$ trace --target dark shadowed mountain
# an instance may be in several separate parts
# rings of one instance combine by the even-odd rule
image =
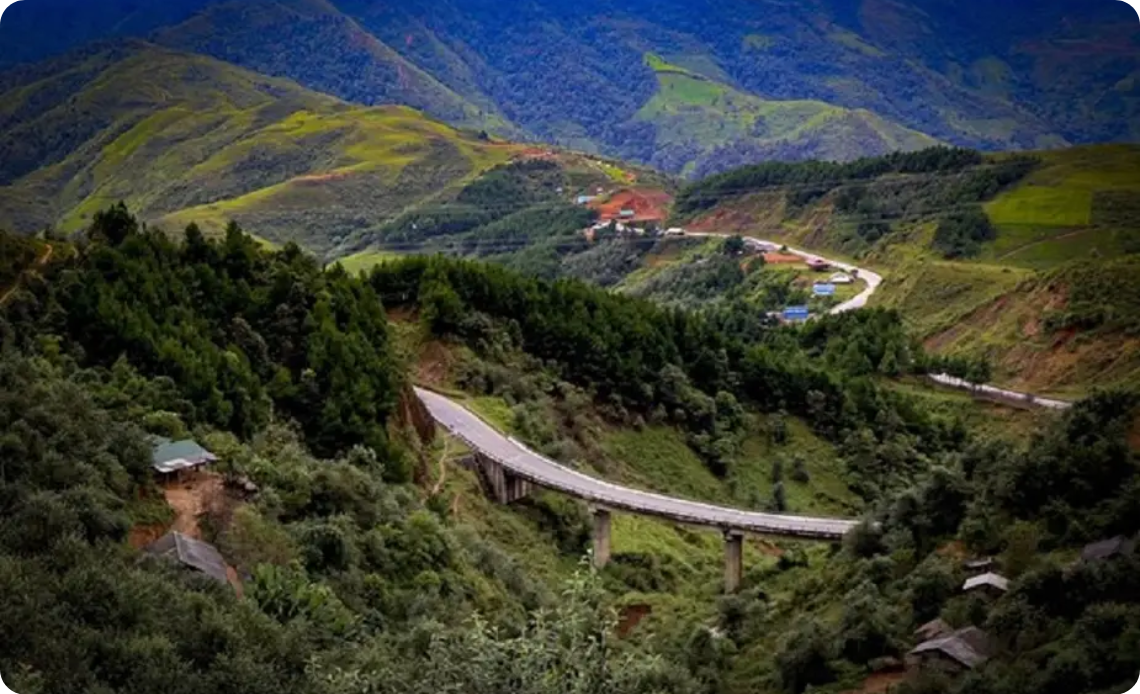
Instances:
[[[0,29],[0,44],[17,46],[3,61],[32,60],[97,37],[133,34],[181,50],[203,53],[363,104],[407,104],[454,123],[606,153],[690,174],[701,174],[760,159],[851,158],[940,141],[991,150],[1051,147],[1094,141],[1133,141],[1140,135],[1140,25],[1129,6],[1112,0],[1058,0],[985,3],[950,0],[607,0],[503,2],[489,0],[377,1],[372,0],[100,1],[101,14],[70,0],[26,0],[11,8]],[[56,27],[58,16],[76,17]]]

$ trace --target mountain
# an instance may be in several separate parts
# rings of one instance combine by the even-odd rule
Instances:
[[[935,150],[839,165],[814,163],[749,166],[690,185],[677,194],[676,220],[696,230],[748,234],[855,260],[883,275],[884,281],[871,304],[899,310],[916,336],[935,354],[989,359],[996,380],[1018,390],[1076,397],[1098,387],[1140,386],[1140,299],[1132,279],[1140,266],[1140,146],[1102,145],[1032,153],[1023,156],[952,154],[951,150],[924,162]],[[689,271],[697,280],[710,275],[710,268]],[[740,274],[734,283],[746,287],[756,283]],[[727,294],[733,287],[721,285],[719,294]]]
[[[53,13],[65,12],[77,0],[33,0],[15,5],[0,30],[0,41],[21,45],[7,61],[33,59],[102,35],[134,35],[292,79],[353,102],[409,104],[454,123],[477,126],[513,138],[530,138],[693,173],[717,171],[766,157],[797,159],[821,156],[845,159],[913,145],[920,133],[937,141],[985,149],[1036,149],[1100,141],[1131,141],[1140,137],[1140,26],[1125,3],[1076,0],[1017,1],[980,5],[956,0],[814,0],[798,3],[704,0],[584,0],[571,6],[547,0],[505,6],[489,0],[378,3],[365,0],[254,0],[249,2],[180,0],[158,6],[157,0],[109,5],[108,14],[85,29],[54,32]],[[747,128],[774,108],[780,129]],[[687,101],[699,91],[732,104]],[[669,83],[700,80],[672,94]],[[696,129],[693,137],[678,136],[679,129]],[[662,76],[661,64],[677,67]]]
[[[66,232],[88,223],[94,212],[122,199],[147,220],[175,228],[193,221],[216,233],[232,218],[272,242],[299,241],[316,252],[328,249],[337,239],[379,224],[421,201],[511,158],[516,149],[460,132],[404,107],[361,107],[212,59],[136,42],[92,47],[26,70],[8,73],[0,83],[4,106],[0,110],[0,226],[26,232],[54,226]]]
[[[666,171],[680,168],[683,174],[699,177],[728,167],[763,160],[845,160],[897,151],[911,151],[939,144],[933,138],[890,122],[865,109],[847,109],[812,100],[785,101],[765,99],[738,90],[716,80],[675,65],[649,53],[645,61],[657,73],[657,89],[651,99],[632,116],[631,123],[652,125],[654,136],[642,145],[643,151],[628,153],[635,159],[648,161]]]
[[[476,104],[457,94],[359,26],[325,0],[240,0],[211,5],[185,22],[160,29],[150,37],[155,43],[182,51],[208,55],[267,75],[290,78],[312,89],[365,105],[390,104],[407,105],[455,125],[490,129],[501,134],[517,133],[498,113],[494,104],[483,98]]]

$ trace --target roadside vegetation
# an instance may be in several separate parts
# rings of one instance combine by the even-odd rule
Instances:
[[[827,318],[798,330],[773,327],[754,311],[724,307],[693,313],[567,280],[543,281],[491,265],[444,258],[406,258],[380,263],[362,278],[322,266],[292,246],[267,251],[233,225],[216,241],[189,227],[181,243],[141,226],[120,206],[99,214],[73,250],[30,273],[0,315],[0,429],[2,436],[0,568],[8,640],[1,650],[6,681],[19,691],[345,691],[499,691],[506,679],[531,692],[647,692],[843,691],[914,644],[914,627],[939,614],[954,626],[983,625],[1000,644],[987,666],[958,680],[920,678],[904,686],[935,692],[1105,691],[1135,675],[1136,650],[1116,647],[1138,629],[1134,560],[1064,569],[1082,543],[1137,531],[1140,470],[1126,439],[1137,403],[1130,395],[1105,393],[1011,441],[979,434],[950,409],[884,382],[890,376],[919,374],[932,363],[893,312],[874,310]],[[406,428],[407,385],[432,373],[422,354],[459,355],[436,385],[465,390],[474,409],[553,456],[628,483],[756,508],[866,516],[870,520],[840,546],[751,539],[743,591],[720,597],[720,538],[654,521],[618,515],[613,564],[599,574],[578,566],[589,537],[585,508],[547,492],[508,509],[487,503],[454,442],[425,442]],[[221,455],[224,476],[251,480],[259,492],[208,509],[200,525],[242,581],[243,593],[138,557],[134,533],[171,522],[150,471],[148,434],[193,435]],[[963,576],[955,552],[996,555],[1014,582],[1008,595],[987,607],[957,594]]]

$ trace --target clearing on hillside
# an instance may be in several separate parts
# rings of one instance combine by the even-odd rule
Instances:
[[[604,198],[591,202],[590,207],[598,212],[601,221],[618,221],[632,223],[660,223],[667,219],[672,202],[672,196],[663,190],[643,188],[631,188],[618,191]]]

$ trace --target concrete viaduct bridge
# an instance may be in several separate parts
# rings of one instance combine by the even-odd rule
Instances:
[[[618,510],[659,517],[682,523],[719,529],[725,536],[725,592],[735,592],[740,585],[743,567],[742,556],[744,534],[749,533],[829,540],[840,539],[857,524],[855,520],[770,514],[722,507],[624,487],[580,473],[532,451],[519,442],[499,432],[463,406],[437,393],[416,387],[415,393],[426,407],[434,421],[474,450],[483,477],[493,497],[500,503],[511,503],[526,495],[536,486],[565,493],[593,504],[593,561],[600,569],[610,559],[611,514]]]

